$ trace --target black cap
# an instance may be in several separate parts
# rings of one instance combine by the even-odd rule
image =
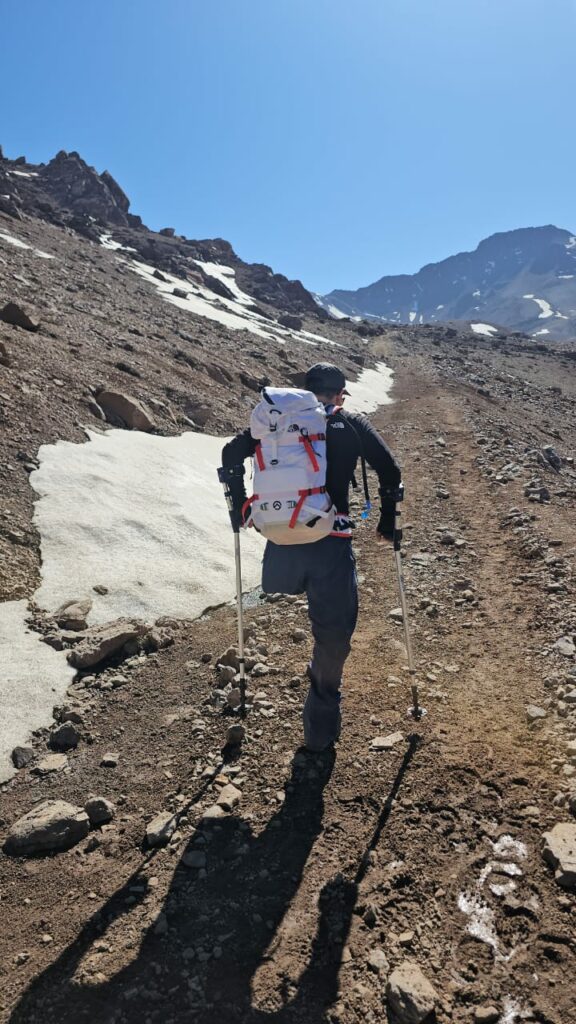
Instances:
[[[346,379],[344,374],[336,365],[327,363],[320,362],[315,364],[307,371],[305,385],[307,389],[316,393],[324,393],[329,394],[344,391],[344,395],[350,393],[345,389]]]

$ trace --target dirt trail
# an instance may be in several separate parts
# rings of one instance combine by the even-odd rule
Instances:
[[[500,520],[521,497],[519,488],[498,489],[479,469],[476,412],[482,402],[457,384],[450,387],[417,358],[397,378],[396,403],[374,417],[406,467],[405,570],[423,702],[429,713],[416,727],[406,716],[409,695],[401,628],[387,614],[398,605],[391,551],[375,547],[371,526],[359,528],[356,544],[361,585],[360,622],[346,676],[345,727],[335,758],[298,754],[302,689],[288,682],[304,666],[307,651],[290,636],[305,621],[305,607],[279,602],[247,613],[279,671],[258,681],[270,701],[251,719],[249,739],[237,761],[221,766],[222,716],[207,703],[214,671],[201,654],[218,655],[234,638],[234,618],[227,609],[216,612],[142,667],[121,690],[93,696],[90,726],[93,742],[72,757],[70,774],[36,784],[38,793],[76,800],[97,789],[118,803],[118,817],[97,841],[50,860],[0,863],[3,921],[2,1018],[12,1024],[88,1021],[93,1024],[162,1024],[284,1021],[299,1024],[378,1022],[386,1019],[384,988],[388,969],[407,959],[417,962],[437,990],[439,1023],[472,1021],[478,1007],[497,1006],[502,1024],[531,1019],[551,1024],[576,1021],[574,896],[559,889],[541,857],[541,834],[568,814],[554,806],[556,734],[549,723],[528,725],[525,707],[546,701],[543,648],[547,641],[541,591],[517,585],[526,567]],[[236,815],[194,830],[201,811],[214,802],[213,777],[221,770],[243,790]],[[166,807],[182,812],[179,830],[166,851],[141,853],[143,822]],[[31,803],[31,778],[23,772],[4,796],[3,817],[9,820]],[[389,752],[372,752],[371,739],[401,730],[405,738]],[[567,549],[574,544],[573,521],[563,510],[553,522]],[[119,751],[118,770],[97,769],[102,752]],[[205,870],[187,867],[190,852],[206,854]],[[548,509],[542,509],[538,529],[553,528]]]

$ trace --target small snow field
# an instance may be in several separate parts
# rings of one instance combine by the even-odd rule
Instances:
[[[136,260],[126,261],[126,266],[153,286],[163,300],[193,314],[216,322],[231,330],[246,330],[262,338],[283,344],[291,338],[315,347],[317,341],[335,347],[341,347],[338,343],[324,336],[316,335],[304,330],[298,331],[285,328],[273,320],[258,313],[252,308],[255,304],[255,299],[241,290],[237,284],[234,269],[228,266],[200,260],[193,261],[205,274],[216,279],[233,293],[232,299],[219,295],[205,286],[189,279],[180,278],[163,271],[159,278],[157,268]],[[103,234],[100,238],[101,247],[118,253],[135,251],[115,241],[110,234]],[[185,295],[174,294],[175,288]]]
[[[0,241],[7,243],[16,248],[33,252],[37,257],[50,260],[57,258],[53,255],[34,248],[17,237],[5,232],[0,232]]]
[[[222,438],[189,433],[169,438],[113,429],[104,434],[93,433],[86,445],[63,442],[42,447],[39,453],[40,468],[31,475],[31,484],[39,495],[34,518],[42,540],[42,584],[34,597],[40,606],[50,611],[76,596],[93,598],[90,623],[102,623],[122,616],[137,617],[153,623],[161,615],[193,619],[210,606],[230,601],[234,592],[233,538],[222,489],[215,472],[221,461]],[[252,530],[242,535],[244,588],[249,589],[258,584],[263,540]],[[92,590],[97,585],[106,586],[108,593],[101,597]]]
[[[492,325],[481,323],[472,323],[471,326],[471,330],[475,333],[481,335],[490,337],[493,335],[498,333],[498,329]]]
[[[345,411],[368,414],[375,411],[379,406],[390,404],[393,400],[390,395],[393,382],[393,371],[384,363],[378,363],[375,369],[367,369],[362,372],[357,381],[348,382],[347,388],[351,393],[345,400]]]
[[[74,675],[74,670],[67,665],[65,654],[54,650],[43,642],[38,634],[29,630],[26,625],[28,611],[26,600],[0,603],[0,701],[2,708],[2,723],[0,731],[0,783],[4,782],[15,772],[9,755],[16,745],[25,743],[28,735],[32,730],[46,725],[50,721],[53,706],[62,700]]]
[[[522,298],[532,300],[540,307],[541,311],[538,318],[541,319],[545,319],[555,315],[554,311],[548,301],[543,299],[537,298],[532,294],[526,294]]]

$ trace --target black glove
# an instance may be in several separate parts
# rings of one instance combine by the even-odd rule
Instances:
[[[386,539],[392,541],[394,536],[394,532],[396,519],[396,503],[383,503],[381,507],[380,518],[376,531]]]
[[[244,518],[242,512],[242,507],[239,508],[235,506],[229,513],[231,523],[233,531],[237,533],[244,524]]]

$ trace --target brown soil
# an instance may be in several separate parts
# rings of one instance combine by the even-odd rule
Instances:
[[[247,612],[279,672],[254,682],[272,703],[249,719],[247,742],[231,763],[220,757],[227,720],[208,703],[215,669],[200,656],[217,656],[236,635],[233,611],[225,608],[180,631],[175,644],[128,673],[128,685],[110,692],[86,691],[88,741],[70,755],[68,773],[39,782],[25,769],[4,790],[1,815],[9,824],[38,798],[57,796],[82,804],[92,791],[111,798],[119,808],[115,821],[66,854],[23,862],[0,857],[2,1021],[21,1024],[85,1021],[94,1024],[290,1021],[307,1024],[385,1021],[385,976],[370,969],[368,956],[381,947],[391,968],[406,958],[418,963],[438,992],[438,1022],[468,1022],[478,1007],[495,1004],[508,1024],[521,1019],[567,1024],[576,1019],[574,920],[576,897],[560,889],[541,857],[542,832],[559,820],[571,820],[564,798],[573,778],[563,754],[566,738],[574,734],[574,718],[557,716],[556,691],[573,663],[549,651],[553,642],[575,624],[571,577],[576,539],[572,468],[524,470],[507,484],[493,480],[505,453],[512,461],[523,448],[551,444],[568,457],[574,446],[574,377],[552,350],[532,361],[524,351],[467,339],[464,355],[455,342],[432,348],[426,332],[392,332],[383,349],[397,369],[396,402],[373,417],[406,467],[405,565],[422,700],[429,714],[417,725],[405,716],[409,698],[402,629],[387,616],[398,603],[391,549],[376,547],[372,526],[358,528],[356,543],[362,594],[359,626],[346,674],[345,727],[334,758],[298,754],[303,691],[289,682],[306,664],[307,646],[291,641],[292,630],[306,621],[304,607],[283,601]],[[511,897],[492,894],[488,883],[511,881],[498,872],[481,881],[501,835],[520,840],[528,850]],[[244,794],[234,815],[196,828],[203,810],[214,802],[217,773],[230,772]],[[145,853],[141,845],[146,821],[165,808],[181,811],[180,825],[167,850]],[[459,907],[460,894],[478,895],[492,911],[499,952],[467,930],[469,919]],[[522,491],[533,474],[550,484],[550,503],[530,503]],[[371,752],[371,739],[400,730],[405,738],[388,753]],[[520,534],[502,520],[515,505],[532,518]],[[206,872],[184,866],[190,849],[206,851]],[[526,705],[544,706],[548,717],[529,727]],[[119,751],[118,768],[98,767],[106,750]],[[449,529],[460,544],[440,544],[440,526]],[[563,395],[553,391],[561,374]]]

